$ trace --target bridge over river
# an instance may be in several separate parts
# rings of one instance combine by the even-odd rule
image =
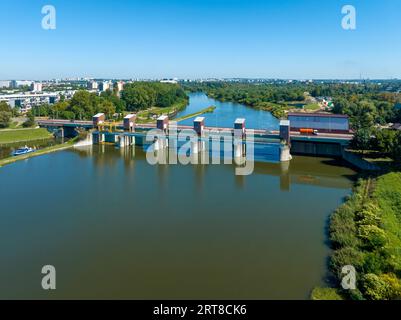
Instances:
[[[231,137],[237,141],[237,149],[234,145],[234,156],[243,156],[246,152],[247,138],[252,134],[252,141],[256,149],[261,150],[271,157],[272,161],[287,161],[291,159],[290,153],[295,154],[328,156],[341,157],[344,149],[354,137],[352,133],[336,133],[324,132],[308,134],[290,130],[290,122],[285,120],[280,122],[280,129],[276,131],[245,128],[246,119],[237,119],[234,123],[232,128],[226,127],[211,127],[205,126],[205,118],[197,117],[194,121],[193,126],[181,125],[169,122],[168,116],[162,116],[158,118],[156,123],[150,124],[136,123],[136,116],[132,114],[126,116],[122,122],[109,122],[105,120],[104,114],[96,114],[91,121],[82,121],[55,119],[39,120],[38,125],[53,131],[58,131],[61,136],[73,136],[77,129],[91,131],[91,143],[115,143],[121,147],[132,145],[146,145],[146,136],[152,129],[159,129],[166,137],[165,141],[156,138],[153,142],[156,150],[167,147],[168,141],[172,139],[171,132],[176,135],[185,131],[194,130],[198,136],[197,143],[192,146],[194,153],[202,151],[205,147],[205,142],[210,142],[217,131],[221,136]]]

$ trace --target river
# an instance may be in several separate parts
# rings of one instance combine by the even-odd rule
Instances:
[[[236,177],[233,165],[148,165],[144,151],[139,148],[120,149],[109,145],[97,145],[92,147],[68,150],[33,158],[0,168],[0,236],[0,298],[57,298],[202,299],[307,299],[312,288],[322,283],[327,269],[326,264],[329,252],[325,230],[329,214],[342,203],[344,197],[350,193],[355,172],[334,159],[295,156],[289,164],[271,163],[257,163],[253,175]],[[252,109],[236,104],[218,102],[199,94],[191,95],[191,104],[185,112],[191,113],[204,108],[212,104],[218,106],[214,114],[208,114],[206,122],[217,121],[217,125],[228,125],[238,116],[245,116],[249,128],[253,124],[272,129],[278,122],[269,113]],[[57,273],[57,290],[45,291],[41,288],[42,266],[55,265]]]

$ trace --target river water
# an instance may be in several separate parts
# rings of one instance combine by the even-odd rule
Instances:
[[[119,149],[109,145],[97,146],[68,150],[33,158],[0,168],[0,253],[0,298],[60,298],[203,299],[307,299],[312,288],[322,283],[326,270],[326,262],[329,251],[326,242],[325,228],[329,214],[342,203],[344,197],[350,193],[355,172],[335,160],[296,156],[289,164],[271,163],[256,163],[253,175],[236,177],[233,165],[149,165],[143,150],[136,148]],[[245,106],[215,102],[199,94],[191,96],[191,104],[186,112],[191,113],[192,101],[202,109],[214,103],[218,108],[208,121],[216,117],[219,125],[232,122],[237,115],[246,115],[249,127],[263,119],[273,119],[268,123],[260,123],[261,127],[274,127],[278,122],[267,113],[255,111],[255,118],[250,118],[251,111]],[[57,272],[57,289],[51,292],[41,289],[41,270],[44,265],[53,265]]]
[[[257,110],[238,103],[230,102],[222,102],[208,97],[202,93],[192,93],[190,96],[190,105],[184,110],[176,115],[177,118],[195,113],[210,106],[216,106],[214,113],[206,113],[200,116],[205,117],[205,125],[212,127],[227,127],[232,128],[236,119],[239,118],[246,118],[246,127],[254,129],[279,130],[279,120],[272,116],[271,113],[261,110]],[[180,122],[180,124],[187,125],[193,125],[193,117]]]

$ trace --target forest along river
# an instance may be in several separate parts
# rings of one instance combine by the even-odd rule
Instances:
[[[325,229],[329,215],[351,191],[355,172],[339,161],[331,159],[295,156],[290,163],[256,163],[254,174],[247,176],[235,176],[233,165],[149,165],[143,150],[139,148],[119,148],[109,145],[97,145],[80,149],[72,149],[33,158],[0,168],[0,225],[2,262],[0,266],[0,298],[69,298],[194,299],[307,299],[312,288],[321,285],[327,269],[326,265],[329,251]],[[239,104],[223,103],[208,98],[202,94],[192,94],[189,107],[179,115],[190,114],[211,105],[218,106],[214,113],[206,114],[206,125],[231,127],[236,117],[246,117],[248,128],[276,129],[279,122],[266,111],[257,111]],[[55,266],[57,273],[57,290],[49,292],[41,288],[42,267],[49,264]]]

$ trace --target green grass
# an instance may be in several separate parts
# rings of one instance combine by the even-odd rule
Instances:
[[[319,110],[320,109],[320,105],[316,103],[311,103],[313,104],[308,104],[304,106],[304,110],[313,111]]]
[[[337,289],[333,288],[323,288],[317,287],[315,288],[314,288],[311,294],[311,299],[314,300],[343,300],[342,296],[338,293]]]
[[[42,128],[38,129],[26,129],[4,130],[0,130],[0,144],[7,144],[23,142],[28,141],[38,140],[51,138],[52,134],[45,129]]]
[[[378,203],[382,217],[382,223],[381,227],[385,231],[388,242],[386,246],[388,252],[391,252],[392,265],[394,265],[395,269],[401,271],[401,173],[397,173],[393,172],[380,177],[377,181],[372,197]]]
[[[215,106],[211,106],[207,108],[206,108],[195,113],[189,114],[185,116],[173,119],[175,122],[181,121],[195,117],[206,113],[212,113],[216,108]]]
[[[174,115],[178,112],[184,110],[187,105],[188,105],[188,99],[184,99],[180,101],[169,107],[162,108],[160,107],[153,107],[146,110],[142,110],[137,112],[137,123],[150,123],[155,122],[155,119],[151,119],[153,115],[159,116],[164,114],[171,115],[169,116]]]

